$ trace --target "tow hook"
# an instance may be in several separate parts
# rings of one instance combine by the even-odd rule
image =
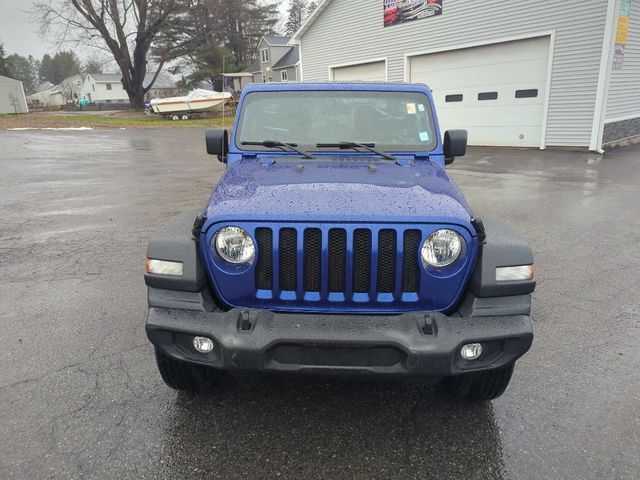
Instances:
[[[431,315],[427,314],[426,316],[425,314],[424,324],[422,329],[424,334],[427,335],[437,335],[437,325],[435,317]]]
[[[240,333],[250,333],[253,329],[255,325],[255,321],[252,321],[250,317],[250,311],[244,310],[239,313],[238,320],[238,329]]]

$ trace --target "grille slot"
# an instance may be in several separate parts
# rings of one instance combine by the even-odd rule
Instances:
[[[419,229],[360,227],[350,231],[346,228],[331,228],[327,231],[315,226],[289,226],[278,229],[260,227],[255,229],[257,252],[255,271],[255,290],[274,292],[274,296],[257,293],[259,299],[301,300],[316,301],[327,300],[326,294],[343,294],[338,296],[330,295],[328,300],[334,302],[374,302],[379,301],[387,303],[392,301],[415,302],[419,299],[422,271],[419,252],[423,232]],[[376,294],[385,294],[377,299]],[[408,298],[403,293],[411,293]]]
[[[368,293],[370,289],[371,267],[371,231],[367,229],[356,229],[354,233],[353,256],[353,291],[356,293]]]
[[[377,283],[377,291],[381,293],[393,293],[395,285],[396,259],[397,244],[396,231],[389,229],[385,229],[379,231],[378,240],[378,260]]]
[[[304,230],[304,290],[308,292],[319,292],[321,289],[321,276],[322,270],[321,266],[322,254],[322,237],[321,230],[316,228],[310,228]]]
[[[279,245],[279,269],[280,289],[284,291],[296,291],[297,276],[296,274],[297,268],[297,231],[293,228],[284,228],[280,230]]]
[[[344,292],[346,289],[346,255],[347,251],[346,236],[346,231],[343,229],[331,229],[329,232],[329,286],[329,292]]]
[[[273,287],[273,280],[272,245],[273,241],[272,236],[272,230],[268,228],[256,228],[256,236],[258,255],[256,269],[256,288],[262,290],[271,290]]]
[[[418,250],[420,246],[421,234],[420,230],[408,230],[404,232],[403,257],[402,284],[402,291],[407,292],[418,292],[420,285],[419,254]]]

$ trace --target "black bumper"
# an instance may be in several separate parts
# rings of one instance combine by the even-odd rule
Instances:
[[[392,316],[281,314],[264,310],[236,309],[226,312],[209,312],[153,307],[148,310],[146,328],[147,334],[152,343],[167,355],[178,360],[207,365],[229,371],[291,372],[304,373],[418,377],[425,376],[442,377],[473,371],[493,369],[510,364],[527,352],[533,340],[531,321],[527,315],[487,316],[481,317],[424,313],[414,313]],[[484,352],[480,359],[466,362],[458,355],[464,343],[483,343]],[[192,346],[193,336],[205,336],[214,340],[215,348],[208,354],[197,353]]]

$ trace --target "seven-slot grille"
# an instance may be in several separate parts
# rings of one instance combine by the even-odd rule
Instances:
[[[419,250],[422,233],[416,229],[398,230],[390,228],[373,229],[357,228],[350,232],[343,228],[332,228],[323,233],[320,228],[288,227],[276,229],[261,227],[255,230],[258,253],[255,275],[256,288],[260,290],[300,292],[323,292],[331,298],[331,294],[342,294],[347,298],[352,295],[362,294],[367,295],[418,293],[420,288]],[[275,238],[279,244],[274,248]]]

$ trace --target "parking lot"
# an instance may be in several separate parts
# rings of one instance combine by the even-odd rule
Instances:
[[[503,397],[484,407],[450,400],[436,387],[416,384],[269,378],[226,382],[217,392],[195,396],[175,393],[161,382],[144,329],[146,290],[142,276],[147,242],[156,228],[176,213],[203,205],[224,167],[205,153],[202,129],[178,130],[113,130],[70,132],[0,132],[0,438],[0,479],[79,478],[301,478],[630,479],[640,474],[640,145],[614,150],[606,154],[506,149],[474,149],[450,169],[475,211],[500,214],[530,241],[536,254],[538,288],[534,296],[535,342],[531,351],[518,363],[512,384]]]

